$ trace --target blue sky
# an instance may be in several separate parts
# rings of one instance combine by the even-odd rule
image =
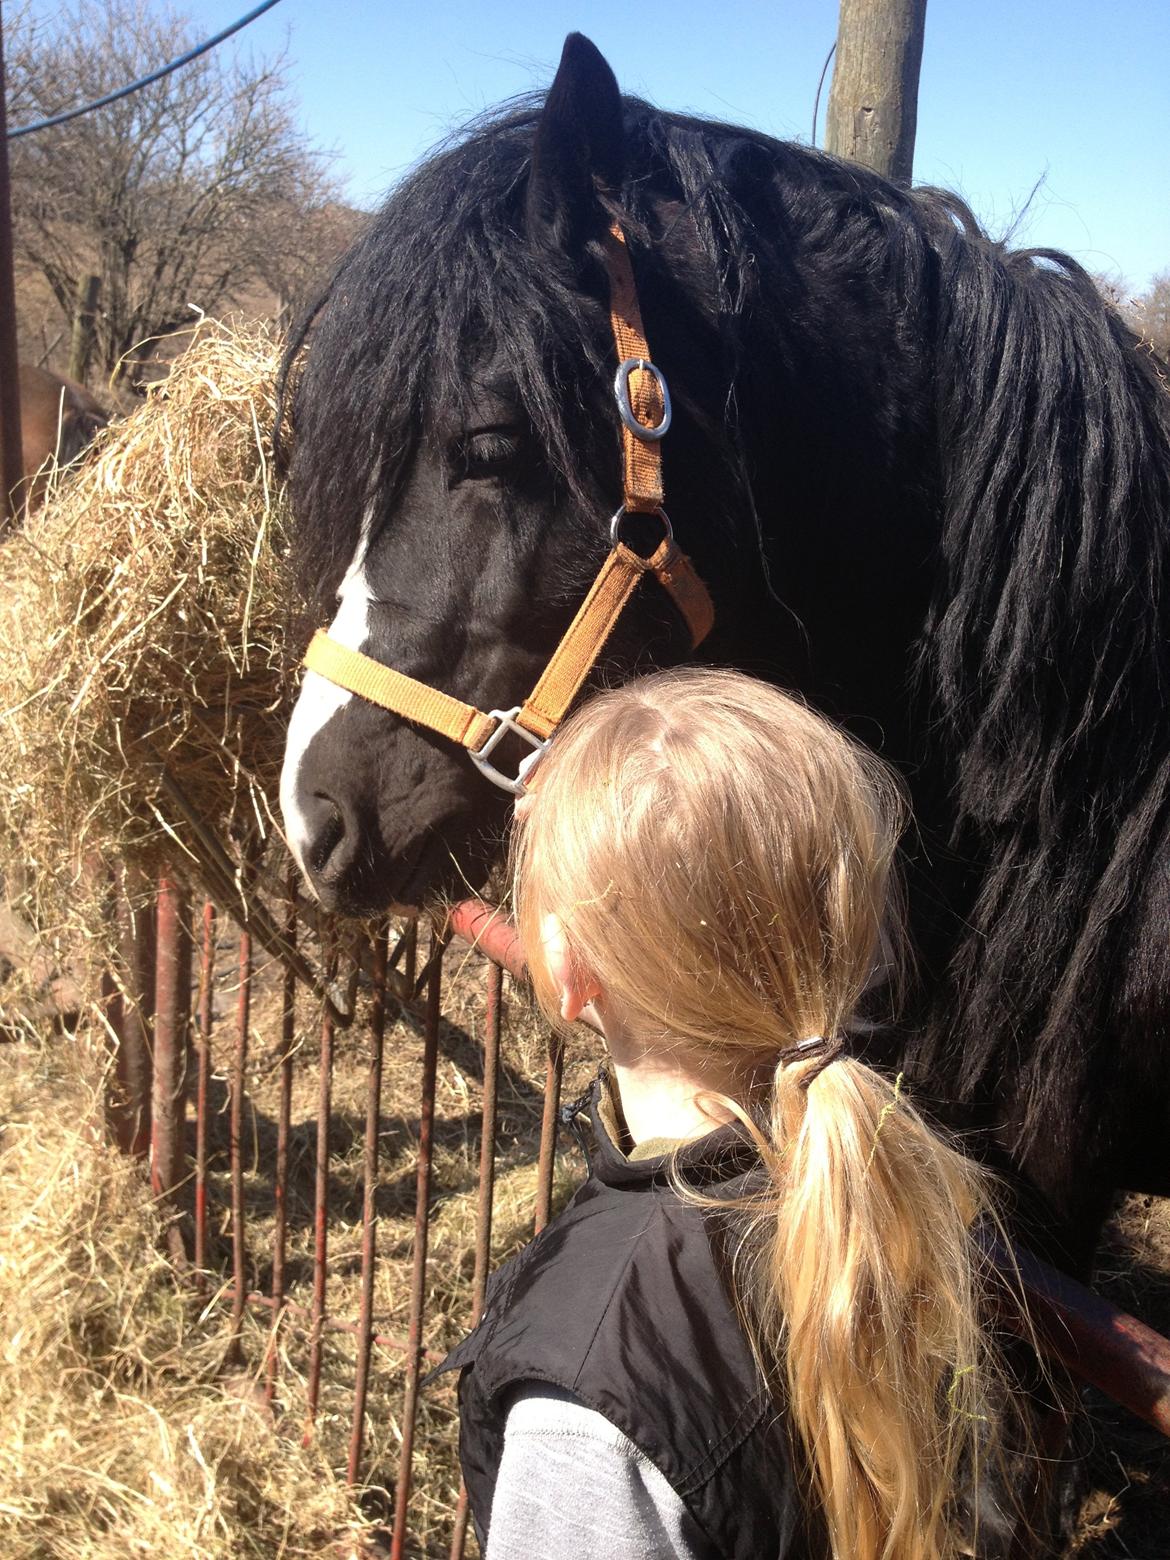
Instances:
[[[836,31],[837,0],[664,0],[635,6],[627,0],[514,0],[508,4],[450,0],[285,0],[240,36],[238,47],[263,54],[286,48],[308,128],[316,139],[334,148],[352,200],[371,204],[435,142],[482,108],[522,91],[548,84],[567,30],[584,30],[607,55],[623,88],[666,106],[749,124],[778,136],[808,139],[818,75]],[[928,0],[914,179],[956,189],[995,232],[1010,225],[1039,179],[1043,182],[1017,235],[1020,241],[1066,248],[1093,271],[1117,273],[1137,292],[1155,273],[1170,270],[1170,0]],[[180,8],[201,36],[219,29],[248,8],[249,0],[191,0]],[[53,0],[34,0],[37,15],[54,11]]]

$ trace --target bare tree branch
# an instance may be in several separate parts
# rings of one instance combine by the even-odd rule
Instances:
[[[96,329],[99,364],[110,375],[139,344],[190,317],[190,305],[214,314],[259,285],[273,289],[283,306],[325,269],[354,231],[327,173],[327,156],[309,143],[297,120],[283,58],[246,64],[210,53],[182,70],[92,114],[12,144],[12,173],[17,243],[21,266],[42,276],[68,321],[75,306],[78,277],[100,274],[102,303]],[[141,0],[75,0],[52,22],[35,25],[22,13],[6,28],[11,112],[20,119],[44,117],[100,95],[155,68],[191,44],[185,22],[156,13]]]

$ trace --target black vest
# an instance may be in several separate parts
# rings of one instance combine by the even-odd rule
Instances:
[[[697,1207],[670,1189],[665,1158],[629,1161],[611,1142],[598,1116],[595,1085],[590,1110],[596,1146],[588,1178],[567,1207],[534,1241],[493,1276],[479,1327],[453,1351],[441,1369],[460,1368],[460,1458],[480,1545],[485,1544],[510,1395],[524,1383],[548,1383],[562,1388],[613,1423],[660,1469],[711,1543],[712,1554],[732,1560],[805,1560],[824,1551],[809,1535],[785,1421],[756,1367],[725,1284],[726,1216]],[[679,1153],[677,1162],[687,1182],[718,1192],[740,1191],[757,1163],[753,1148],[734,1125],[716,1130]]]

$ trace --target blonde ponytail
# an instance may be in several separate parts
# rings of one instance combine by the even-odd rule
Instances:
[[[737,1299],[763,1371],[785,1396],[835,1560],[949,1560],[959,1552],[954,1519],[960,1492],[977,1488],[980,1460],[996,1454],[1006,1392],[989,1332],[986,1269],[977,1240],[981,1220],[994,1225],[988,1177],[923,1123],[901,1087],[844,1053],[832,1059],[805,1041],[845,1034],[865,992],[894,993],[888,945],[895,941],[890,874],[903,813],[899,786],[882,764],[830,724],[773,688],[734,673],[687,669],[641,679],[590,702],[564,727],[540,766],[534,797],[513,837],[513,878],[519,926],[540,1001],[555,1013],[559,994],[538,956],[545,919],[556,915],[571,956],[593,975],[628,1032],[652,1047],[673,1046],[702,1075],[743,1079],[740,1093],[723,1101],[755,1135],[768,1175],[741,1209],[746,1228],[733,1273]]]
[[[777,1071],[772,1102],[772,1208],[755,1208],[761,1236],[752,1302],[764,1354],[783,1360],[790,1414],[805,1452],[836,1560],[932,1560],[955,1553],[953,1500],[960,1468],[971,1473],[992,1449],[997,1372],[984,1333],[983,1257],[973,1240],[978,1218],[990,1210],[982,1172],[939,1139],[904,1098],[899,1079],[892,1084],[858,1061],[842,1056],[805,1081],[820,1065],[815,1061],[783,1066]]]

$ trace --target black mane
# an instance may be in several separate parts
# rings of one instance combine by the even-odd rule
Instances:
[[[994,1097],[1007,1074],[1026,1073],[1016,1128],[1058,1130],[1091,1104],[1122,976],[1122,955],[1161,935],[1170,797],[1170,731],[1165,704],[1170,658],[1163,611],[1170,523],[1170,427],[1158,372],[1074,261],[1049,251],[1009,251],[984,235],[962,203],[941,191],[901,189],[863,169],[752,132],[668,114],[626,99],[626,181],[613,206],[629,232],[638,265],[654,270],[654,242],[685,213],[688,269],[670,283],[686,299],[714,372],[681,388],[726,466],[728,524],[756,525],[737,389],[740,364],[766,351],[799,378],[834,372],[842,414],[864,399],[870,428],[912,419],[922,426],[922,469],[912,479],[937,497],[934,601],[917,646],[918,675],[951,785],[954,859],[970,864],[964,930],[926,1027],[920,1064],[959,1078],[968,1097]],[[470,365],[489,349],[503,360],[554,470],[576,492],[587,483],[576,433],[591,385],[606,371],[597,325],[601,285],[556,265],[534,265],[521,226],[539,102],[526,102],[475,126],[396,189],[294,340],[287,364],[310,342],[300,379],[284,388],[302,569],[315,586],[334,584],[354,551],[363,514],[387,515],[436,405],[463,405]],[[866,353],[864,311],[879,307],[893,320],[901,363],[913,365],[913,384]],[[874,482],[892,481],[873,433]],[[832,341],[832,367],[814,350]]]
[[[332,587],[354,552],[367,505],[386,515],[435,406],[460,407],[468,400],[469,367],[489,345],[514,383],[547,458],[574,491],[585,485],[575,427],[583,388],[604,371],[612,345],[597,333],[597,308],[605,293],[600,249],[591,275],[534,260],[522,230],[532,145],[544,98],[534,96],[477,121],[396,187],[292,336],[281,391],[281,427],[289,425],[300,565],[308,585]],[[612,208],[636,243],[663,231],[662,208],[689,213],[696,241],[683,287],[696,311],[696,327],[711,333],[723,368],[717,386],[691,386],[701,416],[725,435],[744,331],[773,333],[783,354],[789,311],[774,296],[776,276],[795,305],[815,316],[832,310],[840,281],[858,266],[918,308],[924,271],[933,265],[929,233],[951,234],[954,214],[975,234],[975,222],[951,196],[901,191],[867,170],[739,128],[662,112],[639,100],[625,99],[629,179]],[[814,254],[830,258],[832,272],[808,274],[775,241],[777,219]],[[295,383],[301,350],[311,338],[303,385]]]

